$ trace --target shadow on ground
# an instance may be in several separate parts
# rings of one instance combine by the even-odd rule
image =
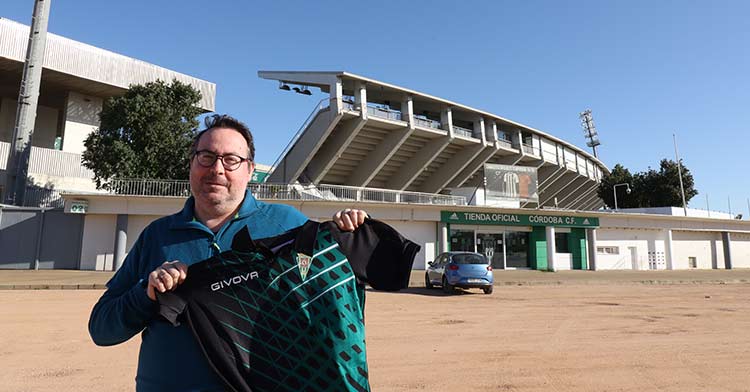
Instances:
[[[454,289],[453,293],[449,294],[444,292],[442,289],[438,288],[429,289],[422,287],[410,287],[399,291],[389,292],[382,291],[373,289],[368,286],[367,291],[378,291],[386,293],[394,294],[398,294],[417,295],[435,297],[445,297],[463,295],[486,295],[480,290],[476,290]]]

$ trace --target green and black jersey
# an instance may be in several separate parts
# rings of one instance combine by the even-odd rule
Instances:
[[[158,294],[161,315],[175,325],[183,321],[188,323],[211,365],[232,391],[369,391],[364,324],[364,283],[382,290],[396,290],[407,287],[414,257],[420,248],[383,222],[368,219],[355,232],[341,232],[333,222],[320,223],[309,221],[302,226],[276,237],[253,241],[246,229],[235,237],[232,250],[190,266],[187,279],[176,291]]]

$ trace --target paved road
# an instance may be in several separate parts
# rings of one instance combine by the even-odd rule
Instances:
[[[495,270],[495,286],[516,285],[587,285],[610,284],[709,284],[750,283],[750,269],[735,269],[733,270],[688,270],[666,271],[572,271],[548,272],[532,270]],[[113,272],[65,270],[0,270],[0,289],[103,289]],[[413,271],[410,283],[410,287],[422,287],[424,283],[424,271]]]

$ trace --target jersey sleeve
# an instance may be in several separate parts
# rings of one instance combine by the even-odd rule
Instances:
[[[162,293],[158,292],[156,294],[159,305],[158,313],[161,316],[174,326],[179,326],[180,324],[179,317],[185,310],[187,306],[187,301],[175,292],[166,292]]]
[[[412,267],[415,256],[420,251],[420,246],[405,238],[390,226],[382,222],[369,218],[353,232],[343,232],[337,228],[335,224],[329,223],[325,225],[331,232],[332,236],[348,259],[356,277],[361,281],[368,283],[374,289],[390,291],[395,291],[408,287]]]

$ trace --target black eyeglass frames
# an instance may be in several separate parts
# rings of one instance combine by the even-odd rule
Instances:
[[[249,158],[244,158],[235,154],[217,154],[208,150],[199,150],[194,153],[197,163],[203,167],[209,168],[213,166],[217,159],[221,160],[223,166],[226,170],[231,171],[235,170],[245,161],[249,161]]]

